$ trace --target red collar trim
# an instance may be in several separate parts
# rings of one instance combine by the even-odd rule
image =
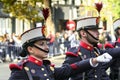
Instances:
[[[118,37],[117,42],[120,42],[120,38],[119,39]]]
[[[35,58],[31,56],[29,56],[28,59],[28,61],[32,62],[40,66],[44,63],[43,62],[39,60],[38,60]]]
[[[93,47],[82,41],[80,42],[80,46],[81,46],[86,49],[91,51],[92,49],[93,51]]]

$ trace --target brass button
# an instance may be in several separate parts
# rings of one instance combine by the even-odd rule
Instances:
[[[47,76],[47,74],[44,74],[44,76]]]
[[[36,70],[35,72],[35,69],[31,69],[31,72],[35,74]]]
[[[44,71],[44,68],[41,68],[42,71]]]
[[[97,78],[97,75],[95,75],[95,78]]]
[[[50,79],[45,79],[48,80]]]

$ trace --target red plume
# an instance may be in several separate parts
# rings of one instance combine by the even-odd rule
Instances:
[[[103,6],[102,2],[97,2],[99,3],[95,3],[95,6],[99,14],[100,14],[100,12]]]
[[[48,17],[49,15],[49,8],[43,8],[42,11],[45,21]]]

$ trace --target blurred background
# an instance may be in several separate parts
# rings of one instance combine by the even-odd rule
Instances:
[[[37,27],[46,26],[46,36],[50,38],[51,38],[50,52],[49,57],[52,57],[56,55],[64,54],[68,49],[69,48],[74,46],[78,46],[79,40],[80,39],[78,36],[77,32],[75,31],[76,27],[76,22],[80,19],[86,17],[99,17],[100,20],[99,27],[103,28],[100,31],[100,47],[103,48],[102,44],[103,44],[109,41],[115,41],[115,39],[113,25],[114,20],[118,19],[120,16],[120,8],[119,10],[120,5],[120,1],[118,0],[0,0],[0,60],[1,62],[10,61],[14,61],[14,60],[19,58],[19,53],[21,50],[21,42],[20,35],[25,31],[29,29]],[[42,13],[45,12],[45,14]],[[48,18],[45,17],[48,16]]]
[[[27,30],[35,27],[46,26],[47,30],[47,36],[51,38],[51,41],[52,45],[50,45],[50,53],[48,57],[51,58],[57,56],[64,55],[64,54],[68,49],[69,48],[74,46],[78,46],[79,41],[80,37],[79,39],[77,32],[75,30],[76,26],[76,22],[80,19],[86,17],[98,17],[100,18],[100,22],[99,27],[101,27],[100,34],[100,47],[103,48],[103,44],[109,41],[115,41],[114,31],[113,26],[113,22],[120,17],[120,1],[118,0],[0,0],[0,65],[7,63],[7,68],[9,63],[10,62],[16,62],[16,61],[21,59],[21,57],[19,57],[19,53],[21,50],[21,41],[20,36],[23,32]],[[43,16],[43,10],[50,14],[46,20]],[[6,64],[2,66],[1,65],[3,71],[6,67]],[[47,12],[48,8],[49,12]]]

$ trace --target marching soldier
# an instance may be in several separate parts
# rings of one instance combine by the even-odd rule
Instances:
[[[68,50],[70,51],[66,52],[66,57],[64,62],[63,65],[68,64],[72,64],[72,63],[88,59],[89,58],[97,57],[98,56],[105,53],[106,52],[107,52],[114,58],[120,57],[120,49],[116,48],[108,50],[100,50],[97,44],[99,41],[99,31],[97,30],[102,29],[98,27],[99,23],[99,18],[97,17],[89,17],[87,18],[83,18],[77,21],[77,30],[79,35],[81,39],[80,38],[80,43],[78,47],[74,47]],[[79,73],[71,76],[70,79],[71,80],[110,80],[109,76],[107,75],[106,70],[109,66],[110,65],[107,65],[111,63],[100,63],[97,67],[86,71],[82,73]]]
[[[48,44],[48,43],[50,39],[46,37],[44,31],[45,33],[44,27],[38,27],[29,30],[25,32],[21,35],[22,45],[23,50],[21,54],[22,57],[26,57],[27,55],[27,59],[23,60],[17,64],[10,64],[10,66],[9,66],[11,70],[11,75],[9,79],[10,80],[61,80],[66,78],[74,74],[77,74],[78,72],[82,72],[92,68],[95,68],[99,63],[97,62],[108,62],[113,58],[107,53],[106,53],[100,56],[95,58],[91,58],[86,60],[74,63],[69,65],[65,65],[62,67],[56,68],[51,64],[49,60],[45,60],[45,57],[46,59],[49,51]]]
[[[114,42],[105,44],[105,48],[107,49],[111,48],[115,48],[120,47],[120,19],[118,19],[114,21],[113,26],[114,27],[115,35],[117,40]],[[120,64],[120,58],[115,59],[111,60],[114,61],[110,64],[112,65],[110,68],[110,76],[111,80],[120,80],[120,75],[119,77],[120,70],[119,72]]]

